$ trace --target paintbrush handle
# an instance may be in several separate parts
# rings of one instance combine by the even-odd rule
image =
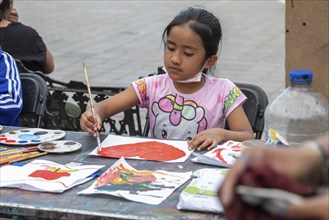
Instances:
[[[93,103],[93,98],[92,98],[90,86],[88,76],[87,69],[85,64],[83,61],[82,65],[83,64],[84,73],[87,85],[87,88],[89,97],[90,105],[92,113],[93,116],[96,124],[97,126],[97,120],[95,111]],[[101,151],[102,150],[101,145],[99,131],[96,131],[96,136],[98,147],[98,151]]]

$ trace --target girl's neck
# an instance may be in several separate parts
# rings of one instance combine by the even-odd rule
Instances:
[[[173,81],[173,83],[176,89],[180,92],[184,94],[190,94],[194,93],[198,91],[204,86],[205,82],[205,76],[202,76],[202,78],[200,82],[182,83],[177,82]]]

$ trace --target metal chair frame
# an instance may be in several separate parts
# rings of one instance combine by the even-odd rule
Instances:
[[[28,72],[28,73],[42,78],[46,83],[48,97],[46,107],[46,112],[40,126],[43,128],[77,131],[81,131],[80,124],[80,120],[81,114],[86,110],[89,100],[87,87],[83,82],[77,81],[64,82],[55,79],[38,71],[33,71],[29,70],[17,59],[18,66],[21,72]],[[139,107],[137,106],[104,120],[101,130],[102,133],[112,133],[120,135],[141,136],[142,134],[142,127],[140,117]],[[92,86],[91,91],[95,102],[99,102],[124,90],[126,88],[120,87],[98,87]],[[67,108],[68,104],[79,110],[79,115],[71,115]]]

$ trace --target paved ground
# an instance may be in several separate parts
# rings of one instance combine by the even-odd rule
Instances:
[[[35,28],[43,38],[47,45],[54,55],[56,68],[50,76],[64,81],[75,80],[83,81],[82,61],[86,62],[92,85],[107,86],[127,86],[131,81],[155,71],[158,66],[162,65],[162,56],[161,37],[163,29],[180,10],[187,6],[196,5],[202,5],[214,12],[219,18],[223,27],[223,38],[220,59],[217,65],[217,75],[238,82],[252,83],[260,86],[267,92],[270,102],[284,87],[284,39],[285,7],[281,0],[264,0],[190,1],[139,1],[135,0],[99,1],[75,0],[77,1],[39,0],[15,0],[15,5],[20,15],[20,21]]]

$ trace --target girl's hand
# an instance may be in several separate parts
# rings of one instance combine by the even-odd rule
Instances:
[[[210,150],[217,146],[218,144],[224,140],[224,139],[221,134],[221,130],[223,130],[224,129],[216,128],[211,128],[213,129],[209,129],[199,132],[197,135],[187,142],[189,146],[189,150],[193,150],[195,148],[200,151],[201,150],[205,148],[207,148],[207,150]]]
[[[98,131],[100,130],[102,125],[102,121],[99,115],[96,112],[96,122],[95,120],[91,110],[89,109],[87,109],[81,116],[80,121],[80,125],[81,129],[87,132],[91,135],[95,137],[96,137],[96,131]]]
[[[19,16],[17,10],[14,8],[13,8],[9,15],[8,20],[11,22],[18,22]]]

